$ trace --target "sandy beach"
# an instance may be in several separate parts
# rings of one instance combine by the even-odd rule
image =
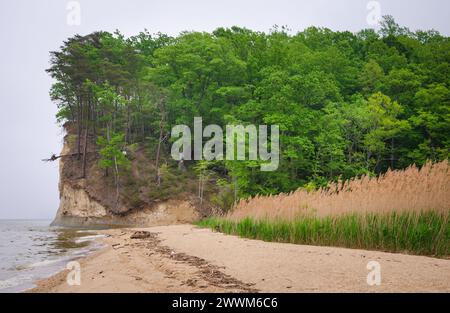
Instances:
[[[30,292],[210,292],[450,292],[450,260],[408,255],[327,247],[320,247],[266,242],[244,239],[213,232],[207,229],[201,229],[191,225],[178,225],[139,229],[119,229],[99,231],[108,237],[100,239],[106,247],[81,260],[81,286],[69,286],[66,281],[67,270],[45,280],[39,281],[36,288]],[[370,271],[366,265],[371,261],[377,261],[381,267],[381,285],[369,286],[366,279]],[[131,239],[137,231],[146,231],[139,238]]]

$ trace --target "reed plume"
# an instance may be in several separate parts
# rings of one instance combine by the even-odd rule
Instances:
[[[257,219],[269,219],[280,218],[286,220],[296,219],[302,216],[314,216],[319,217],[336,216],[351,213],[371,213],[412,212],[434,211],[448,214],[450,207],[450,168],[448,160],[433,164],[429,162],[420,168],[413,165],[404,170],[389,171],[378,177],[365,176],[342,182],[332,183],[325,188],[309,192],[303,189],[287,194],[283,194],[268,196],[257,196],[253,198],[240,201],[226,217],[233,220],[240,220],[246,217]]]

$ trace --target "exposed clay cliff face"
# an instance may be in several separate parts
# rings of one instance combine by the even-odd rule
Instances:
[[[151,208],[147,208],[139,211],[135,211],[125,215],[117,215],[112,213],[96,201],[90,198],[86,191],[82,189],[76,189],[68,185],[63,185],[60,199],[60,205],[56,216],[52,224],[54,226],[76,227],[109,226],[147,226],[166,225],[184,223],[190,223],[198,219],[199,216],[195,208],[187,201],[171,200],[158,204]]]
[[[60,195],[60,205],[52,225],[56,226],[75,227],[129,226],[150,226],[189,223],[199,219],[201,215],[195,207],[195,196],[189,193],[172,194],[170,199],[150,199],[146,187],[136,186],[134,181],[144,181],[149,178],[144,176],[146,168],[142,165],[148,160],[143,160],[143,153],[134,155],[133,167],[130,174],[131,187],[123,188],[133,195],[137,194],[133,202],[127,201],[127,194],[121,195],[120,202],[115,203],[114,187],[111,181],[112,177],[105,176],[105,172],[98,168],[98,155],[95,151],[89,154],[87,165],[87,174],[85,178],[80,177],[80,166],[82,161],[72,154],[76,153],[74,137],[70,135],[70,130],[67,126],[68,134],[65,138],[61,155],[65,156],[60,159],[60,181],[59,185]],[[91,142],[91,151],[95,150],[95,144]],[[153,191],[152,195],[159,193]]]
[[[105,208],[97,202],[91,199],[84,189],[76,189],[68,184],[62,184],[62,187],[60,191],[60,205],[55,219],[52,225],[67,226],[72,226],[96,223],[100,221],[105,221],[111,218]]]

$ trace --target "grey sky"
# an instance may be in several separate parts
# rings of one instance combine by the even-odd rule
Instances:
[[[126,35],[136,34],[146,28],[151,32],[161,32],[175,35],[184,30],[210,31],[218,27],[236,25],[267,32],[274,24],[289,26],[294,32],[311,25],[328,27],[334,30],[346,30],[355,31],[370,27],[366,21],[368,13],[366,0],[319,1],[271,0],[231,0],[225,1],[201,0],[130,0],[126,1],[88,0],[79,1],[81,8],[81,26],[67,26],[66,0],[0,0],[0,70],[0,103],[1,107],[0,124],[1,153],[0,158],[0,218],[52,218],[58,206],[58,164],[46,164],[39,160],[60,151],[62,142],[62,132],[55,122],[55,106],[49,100],[48,91],[52,82],[44,71],[48,66],[48,52],[57,49],[65,39],[77,33],[84,34],[97,30],[113,31],[117,28]],[[405,0],[379,0],[382,15],[392,14],[400,24],[415,29],[435,29],[448,36],[450,32],[450,23],[448,17],[450,2],[446,0],[409,1]]]

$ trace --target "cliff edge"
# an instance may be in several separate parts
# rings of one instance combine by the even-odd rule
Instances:
[[[118,226],[139,227],[191,223],[208,215],[211,208],[205,203],[201,205],[196,197],[196,176],[188,171],[178,172],[177,166],[168,168],[157,185],[154,178],[157,170],[152,160],[153,148],[143,144],[125,148],[131,165],[123,173],[120,184],[120,197],[116,196],[116,187],[113,176],[100,168],[99,163],[100,157],[94,140],[95,136],[88,136],[88,149],[86,153],[86,169],[84,178],[82,175],[83,157],[77,154],[77,137],[74,133],[75,128],[67,124],[65,126],[66,134],[59,162],[60,176],[59,188],[60,192],[60,204],[55,218],[51,225],[67,227],[105,227]]]

